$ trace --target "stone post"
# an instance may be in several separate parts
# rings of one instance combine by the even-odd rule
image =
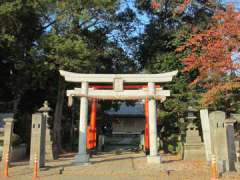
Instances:
[[[234,171],[235,169],[235,162],[237,161],[236,154],[236,149],[234,141],[234,126],[235,120],[230,119],[226,119],[225,123],[226,125],[227,140],[228,152],[229,169],[230,171]]]
[[[220,174],[225,172],[226,171],[231,171],[235,170],[234,163],[236,159],[235,148],[234,141],[234,137],[233,123],[235,122],[229,119],[226,119],[226,115],[225,112],[219,111],[215,111],[210,113],[209,117],[210,121],[211,135],[212,139],[213,151],[216,155],[218,167],[218,171]]]
[[[157,118],[156,105],[156,101],[154,97],[155,93],[155,83],[150,82],[148,83],[149,97],[149,131],[150,149],[150,154],[148,157],[148,163],[160,163],[160,157],[158,153],[157,140]]]
[[[35,156],[35,155],[37,156],[38,166],[40,167],[44,167],[45,165],[45,138],[46,124],[45,119],[42,114],[43,113],[36,113],[32,115],[32,125],[31,138],[30,157],[30,167],[33,167]]]
[[[240,137],[236,137],[235,142],[236,154],[236,158],[235,167],[238,172],[240,172]]]
[[[226,158],[227,150],[227,146],[226,148],[227,143],[226,136],[226,129],[224,123],[226,116],[225,112],[219,111],[214,111],[209,114],[211,139],[212,149],[212,154],[214,154],[216,155],[216,159],[218,171],[219,175],[220,174],[224,173],[226,170],[226,162],[227,156]]]
[[[206,159],[209,163],[211,160],[212,150],[211,137],[210,128],[210,124],[208,114],[208,109],[201,109],[200,112],[201,123],[203,136],[205,151]]]
[[[46,142],[45,147],[45,160],[50,161],[48,160],[52,160],[54,159],[53,155],[53,151],[52,146],[53,144],[51,136],[51,130],[49,124],[49,122],[48,122],[51,117],[50,118],[49,112],[53,110],[49,107],[48,102],[49,101],[44,101],[43,105],[38,111],[42,113],[44,118],[45,118],[46,125],[46,129],[45,144]]]
[[[82,96],[80,102],[80,114],[79,131],[79,138],[78,153],[75,157],[74,163],[81,164],[88,163],[89,159],[89,155],[87,153],[86,148],[86,136],[87,130],[88,112],[88,101],[87,97]],[[86,82],[82,82],[82,88],[81,88],[83,96],[88,94],[88,83]]]
[[[240,171],[240,135],[239,132],[236,138],[235,136],[235,147],[236,149],[235,148],[236,156],[235,168],[239,173]],[[235,120],[236,122],[240,123],[240,114],[230,114],[230,118]]]
[[[5,124],[4,125],[4,142],[3,146],[2,163],[4,164],[6,160],[6,156],[8,153],[8,158],[11,159],[11,140],[13,129],[13,125],[14,119],[9,117],[10,118],[5,118],[3,119]],[[8,162],[10,162],[9,160]]]

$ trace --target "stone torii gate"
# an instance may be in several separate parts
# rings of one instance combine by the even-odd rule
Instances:
[[[161,163],[160,156],[158,153],[157,142],[157,121],[156,100],[164,101],[166,97],[170,96],[170,90],[163,90],[158,84],[167,82],[171,82],[173,77],[177,74],[177,71],[167,72],[169,73],[153,74],[85,74],[69,72],[60,70],[60,74],[64,77],[65,81],[70,82],[77,83],[81,83],[81,88],[76,88],[72,90],[67,90],[67,95],[72,102],[72,97],[80,97],[80,112],[79,135],[79,142],[78,153],[75,158],[74,162],[80,164],[89,162],[89,156],[86,151],[86,142],[88,115],[88,98],[92,99],[115,100],[135,100],[146,99],[147,108],[149,121],[149,128],[150,154],[147,159],[148,159],[148,163]],[[98,84],[102,83],[106,84],[107,83],[112,85],[108,86],[100,86],[103,88],[97,88]]]

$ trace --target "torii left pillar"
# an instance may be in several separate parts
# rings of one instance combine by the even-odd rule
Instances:
[[[78,153],[75,157],[74,163],[79,164],[84,164],[89,162],[89,156],[87,153],[86,148],[87,150],[86,143],[87,128],[88,116],[88,100],[86,96],[82,96],[80,102],[80,114],[79,131],[79,140],[78,149]],[[82,86],[81,90],[83,95],[87,95],[88,93],[88,83],[86,82],[82,82]]]

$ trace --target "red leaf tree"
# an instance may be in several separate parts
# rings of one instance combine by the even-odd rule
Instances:
[[[164,3],[161,1],[165,1],[163,0],[152,0],[151,3],[151,7],[154,9],[159,9],[161,7],[161,3]],[[179,8],[179,10],[185,11],[184,10],[189,3],[191,3],[191,0],[184,0],[181,4]],[[176,2],[179,2],[179,0],[176,0]]]
[[[184,70],[185,72],[198,71],[198,75],[196,79],[190,85],[198,85],[207,91],[203,94],[203,104],[206,105],[212,104],[214,102],[218,99],[219,95],[225,95],[229,94],[232,90],[240,88],[240,57],[239,53],[240,45],[240,21],[239,14],[235,10],[233,6],[228,6],[225,11],[221,10],[217,10],[212,18],[212,25],[207,29],[203,31],[193,34],[186,43],[177,48],[177,51],[186,51],[188,55],[182,60],[182,61],[185,66]]]
[[[175,0],[175,2],[180,4],[179,9],[179,11],[184,11],[187,5],[188,6],[191,2],[193,0]],[[151,6],[153,9],[157,9],[161,7],[161,3],[164,3],[162,2],[166,0],[151,0]],[[216,3],[216,0],[206,0],[201,3]]]

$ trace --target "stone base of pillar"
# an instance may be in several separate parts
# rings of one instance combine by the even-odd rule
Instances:
[[[235,162],[235,167],[237,172],[240,172],[240,162]]]
[[[161,159],[159,155],[155,155],[157,156],[147,156],[147,162],[150,164],[160,164],[161,163]]]
[[[189,144],[185,143],[184,146],[184,160],[206,160],[204,145],[203,143],[193,144]]]
[[[218,172],[223,173],[229,171],[235,171],[237,170],[236,165],[236,164],[233,159],[232,161],[230,160],[218,160],[217,162]]]
[[[74,161],[73,159],[73,164],[82,165],[90,163],[89,162],[89,155],[87,154],[77,154],[75,157]]]

